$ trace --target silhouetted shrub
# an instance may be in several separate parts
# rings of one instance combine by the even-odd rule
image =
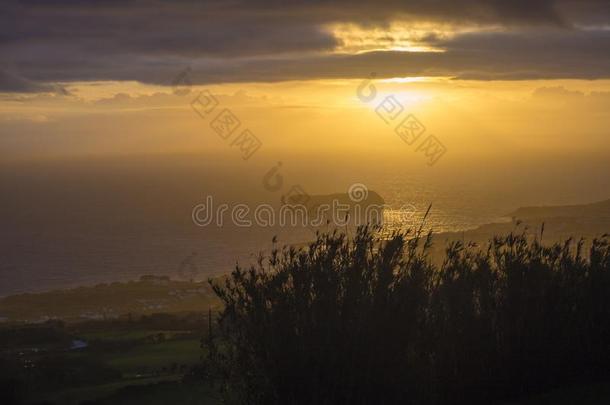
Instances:
[[[214,290],[225,304],[209,357],[228,402],[248,404],[414,404],[487,403],[525,395],[568,383],[610,375],[610,248],[606,237],[594,241],[588,254],[583,254],[582,242],[545,247],[523,233],[494,238],[485,250],[455,242],[448,246],[444,263],[437,270],[427,258],[432,236],[397,234],[381,242],[370,229],[361,227],[352,239],[337,233],[319,235],[306,249],[278,248],[249,269],[236,268],[223,285],[213,284]]]

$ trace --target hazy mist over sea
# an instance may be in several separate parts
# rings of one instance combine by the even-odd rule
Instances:
[[[0,295],[132,279],[144,274],[153,274],[202,279],[230,271],[237,261],[247,263],[255,260],[257,252],[270,248],[272,236],[278,235],[280,243],[296,243],[308,241],[314,235],[310,229],[288,228],[236,227],[226,220],[222,229],[212,224],[202,228],[192,224],[191,213],[194,206],[205,201],[206,196],[213,196],[215,203],[278,204],[283,192],[270,192],[263,187],[262,179],[272,166],[238,161],[223,163],[212,156],[177,156],[104,158],[5,164],[0,172]],[[546,170],[530,171],[527,176],[515,169],[510,174],[497,167],[487,172],[464,169],[427,171],[427,176],[416,174],[406,166],[404,171],[390,170],[381,163],[368,165],[333,164],[332,160],[321,159],[313,164],[305,159],[283,161],[282,173],[285,189],[297,183],[310,195],[346,192],[351,184],[358,182],[379,193],[392,208],[411,203],[417,212],[403,226],[419,225],[429,203],[434,205],[425,226],[438,232],[464,230],[487,223],[505,220],[504,215],[521,206],[584,203],[608,198],[610,179],[606,176],[590,177],[559,163],[542,166]],[[529,170],[526,163],[522,172]]]

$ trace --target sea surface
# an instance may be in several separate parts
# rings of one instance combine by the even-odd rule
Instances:
[[[0,174],[0,296],[12,294],[136,279],[145,274],[150,274],[201,280],[228,272],[237,264],[246,265],[255,261],[259,252],[271,250],[273,236],[278,236],[278,244],[306,242],[314,237],[312,229],[296,227],[238,227],[226,219],[222,226],[196,226],[191,219],[193,207],[206,201],[206,196],[213,196],[215,204],[277,204],[282,194],[266,190],[261,180],[267,168],[253,166],[247,169],[198,162],[154,159],[134,162],[133,160],[53,162],[4,166]],[[608,187],[597,187],[599,194],[586,194],[577,180],[570,185],[538,179],[508,178],[500,182],[478,173],[461,176],[427,177],[412,171],[365,171],[356,175],[349,169],[336,171],[336,176],[316,177],[307,184],[307,177],[294,175],[310,193],[346,192],[355,181],[380,194],[392,210],[407,206],[415,211],[411,215],[390,217],[386,225],[390,230],[418,227],[426,210],[433,205],[423,226],[436,232],[467,230],[488,223],[506,221],[507,214],[520,206],[554,204],[584,203],[604,198]]]

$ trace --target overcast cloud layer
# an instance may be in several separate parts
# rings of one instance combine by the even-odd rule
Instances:
[[[471,79],[610,78],[610,2],[598,0],[532,0],[401,1],[369,2],[355,0],[323,1],[273,1],[269,0],[239,1],[122,1],[31,0],[27,1],[4,1],[0,7],[0,92],[47,92],[62,89],[56,83],[107,80],[137,80],[145,83],[168,84],[185,66],[192,66],[194,83],[208,83],[366,77],[373,71],[380,77],[439,75]],[[442,52],[379,51],[349,54],[335,52],[343,43],[328,28],[334,23],[353,23],[366,28],[387,26],[396,20],[408,24],[425,21],[470,29],[466,32],[442,38],[431,33],[422,43],[446,51]]]

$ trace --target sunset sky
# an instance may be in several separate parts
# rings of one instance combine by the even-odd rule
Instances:
[[[231,270],[236,260],[246,261],[278,235],[283,242],[300,243],[312,237],[311,229],[200,227],[193,222],[192,211],[213,196],[215,204],[283,205],[295,191],[313,196],[345,194],[355,185],[381,197],[387,204],[386,232],[424,226],[435,232],[462,232],[491,224],[507,225],[518,207],[585,204],[610,200],[610,2],[606,0],[404,0],[400,1],[210,0],[0,0],[0,210],[1,280],[12,292],[138,277],[142,274],[167,274],[195,251],[207,275]],[[607,226],[596,220],[586,230],[560,223],[555,231],[592,234]]]
[[[0,155],[4,161],[106,155],[189,153],[211,153],[224,159],[239,159],[229,145],[213,133],[208,123],[191,110],[191,101],[201,91],[210,91],[224,108],[229,108],[263,143],[258,159],[274,159],[278,152],[292,158],[312,156],[339,162],[365,158],[377,163],[398,162],[425,168],[425,162],[394,133],[394,125],[385,123],[375,112],[383,98],[392,96],[448,149],[437,169],[491,164],[495,167],[550,160],[597,171],[609,158],[610,88],[610,3],[601,0],[511,1],[500,0],[367,2],[363,1],[121,1],[31,0],[3,2],[0,6]],[[375,101],[367,103],[357,98],[357,88],[373,73],[378,94]],[[185,71],[192,86],[177,89],[171,86]]]

